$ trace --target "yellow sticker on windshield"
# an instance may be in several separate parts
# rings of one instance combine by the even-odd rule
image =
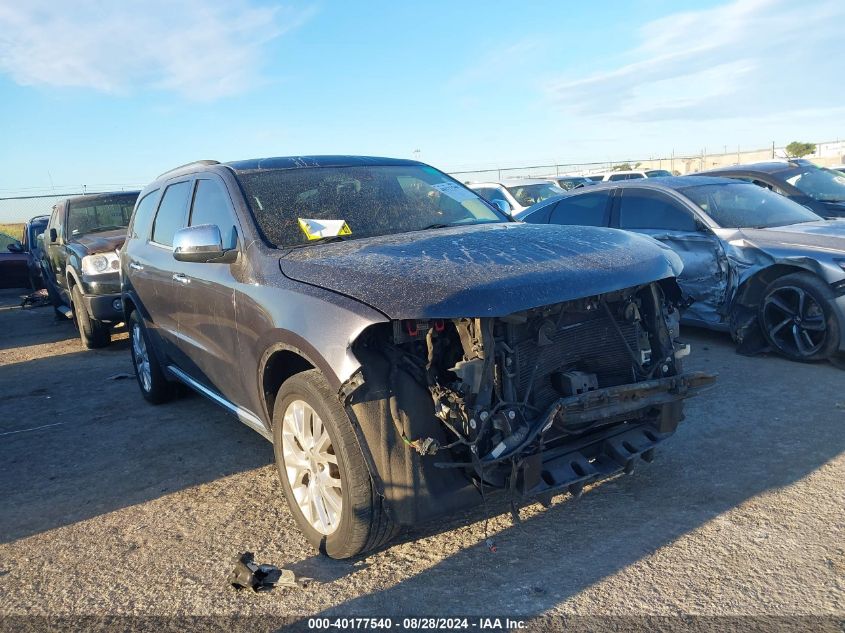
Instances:
[[[352,235],[352,231],[344,220],[327,220],[323,219],[319,220],[313,219],[298,218],[299,226],[309,241],[327,237]]]

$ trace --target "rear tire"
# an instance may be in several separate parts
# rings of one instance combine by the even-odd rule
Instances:
[[[782,355],[795,361],[810,362],[828,359],[837,351],[840,341],[840,327],[834,308],[834,297],[830,289],[821,279],[810,273],[801,272],[783,276],[773,281],[767,288],[759,307],[759,322],[766,340]]]
[[[279,475],[289,507],[298,526],[310,543],[321,552],[335,559],[349,558],[382,545],[397,533],[375,489],[355,432],[345,410],[319,370],[314,369],[294,375],[282,385],[275,401],[273,416],[274,451]]]
[[[133,365],[137,381],[143,397],[152,404],[162,404],[175,398],[178,393],[179,385],[166,379],[164,372],[155,354],[142,319],[137,310],[133,310],[128,321],[128,326],[130,337],[130,347]]]
[[[89,316],[84,304],[82,294],[78,285],[74,285],[71,290],[73,319],[79,331],[81,342],[89,349],[102,348],[108,346],[111,341],[111,337],[108,325],[94,319]]]

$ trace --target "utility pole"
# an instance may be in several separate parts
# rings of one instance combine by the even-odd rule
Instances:
[[[774,159],[775,157],[775,141],[772,141],[772,145],[771,158]]]

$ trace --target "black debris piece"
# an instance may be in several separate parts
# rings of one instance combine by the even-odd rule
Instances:
[[[254,562],[254,553],[246,552],[239,556],[233,569],[228,578],[228,582],[237,588],[252,588],[255,592],[270,591],[274,586],[291,587],[300,587],[309,579],[302,579],[298,581],[293,571],[286,569],[282,569],[270,564],[258,564]]]
[[[21,305],[22,308],[34,308],[49,305],[51,302],[46,290],[42,289],[34,292],[28,295],[22,300]]]

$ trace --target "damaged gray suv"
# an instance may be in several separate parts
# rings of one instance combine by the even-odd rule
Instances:
[[[675,280],[682,266],[676,255],[652,239],[611,229],[534,226],[513,222],[466,187],[432,167],[414,161],[358,157],[296,157],[185,165],[161,176],[140,194],[121,256],[123,302],[138,383],[146,400],[159,404],[175,396],[181,381],[225,408],[273,443],[282,486],[295,520],[309,541],[330,557],[347,558],[387,542],[399,528],[474,505],[494,491],[515,502],[566,490],[579,495],[585,484],[633,468],[637,460],[651,461],[656,446],[672,434],[682,419],[682,401],[712,381],[712,375],[682,372],[680,357],[686,349],[675,343],[682,297]]]

